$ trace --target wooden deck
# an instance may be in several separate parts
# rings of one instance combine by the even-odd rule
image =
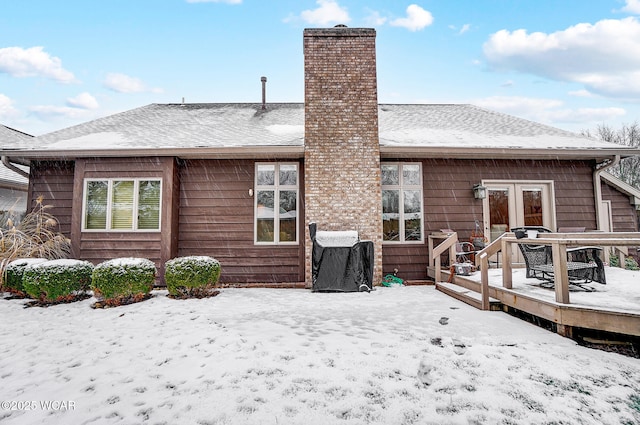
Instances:
[[[579,328],[640,337],[640,286],[639,273],[626,275],[608,266],[608,285],[600,288],[613,291],[617,282],[625,281],[628,289],[619,293],[609,292],[607,301],[598,306],[601,294],[571,292],[566,279],[559,279],[560,288],[539,288],[540,281],[525,278],[524,269],[512,264],[511,255],[502,256],[509,263],[507,267],[489,269],[487,257],[494,254],[510,244],[517,243],[512,234],[505,234],[505,240],[492,244],[479,254],[478,259],[484,254],[485,267],[469,276],[451,275],[449,271],[439,267],[440,254],[449,250],[444,242],[430,250],[430,265],[427,270],[429,276],[435,280],[437,289],[476,307],[489,310],[512,308],[554,323],[558,333],[564,336],[571,337],[575,328]],[[621,243],[631,244],[640,242],[640,233],[636,233],[612,238],[611,234],[599,235],[601,238],[589,237],[590,245]],[[580,236],[570,235],[566,237],[559,236],[560,244],[565,247],[570,240],[582,242]],[[545,239],[545,243],[554,244],[555,240]],[[434,239],[448,240],[438,234]],[[598,291],[600,285],[594,282],[593,287]],[[448,239],[455,244],[455,239]],[[627,284],[636,282],[635,286]]]

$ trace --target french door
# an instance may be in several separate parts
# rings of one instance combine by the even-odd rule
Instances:
[[[543,226],[555,231],[555,207],[553,187],[553,181],[483,181],[483,185],[487,187],[487,195],[484,201],[483,208],[484,228],[485,234],[491,242],[514,227],[525,226]]]

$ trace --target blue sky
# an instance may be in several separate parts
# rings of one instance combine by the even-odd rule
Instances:
[[[370,27],[377,29],[378,98],[381,103],[469,103],[570,130],[593,129],[601,123],[615,127],[640,120],[640,0],[426,0],[420,1],[342,0],[1,0],[0,29],[0,123],[36,135],[151,103],[206,102],[261,102],[261,76],[267,76],[267,102],[303,102],[304,96],[302,37],[304,28],[333,26]]]

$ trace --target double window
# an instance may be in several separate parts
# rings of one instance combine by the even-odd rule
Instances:
[[[382,163],[381,168],[382,196],[383,224],[383,242],[423,242],[423,218],[422,173],[420,163]]]
[[[161,179],[85,179],[83,210],[83,230],[96,231],[160,231]]]
[[[255,243],[262,243],[277,244],[284,243],[298,243],[298,237],[298,168],[298,163],[256,163],[255,177]]]

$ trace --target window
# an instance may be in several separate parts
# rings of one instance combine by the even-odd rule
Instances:
[[[157,179],[86,179],[85,183],[83,213],[83,230],[94,231],[156,231],[160,229],[161,181]]]
[[[423,242],[423,236],[423,199],[421,163],[382,163],[381,168],[382,193],[383,231],[383,242]]]
[[[298,165],[293,163],[261,163],[256,165],[255,182],[255,242],[275,244],[282,243],[290,243],[294,244],[298,242],[298,214],[297,210],[298,196]]]

